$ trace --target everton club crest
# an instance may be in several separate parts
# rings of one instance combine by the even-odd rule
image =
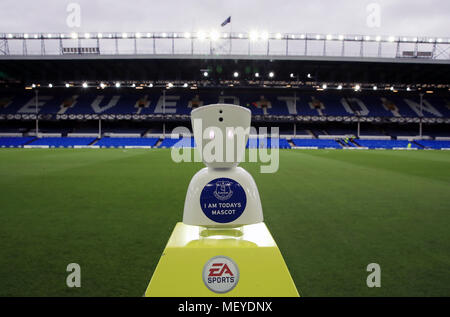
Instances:
[[[233,191],[231,188],[231,182],[222,180],[216,182],[216,187],[214,193],[213,193],[215,197],[219,200],[224,201],[229,199],[233,195]]]

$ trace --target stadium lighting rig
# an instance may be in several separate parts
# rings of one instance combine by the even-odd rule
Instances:
[[[42,33],[0,33],[0,40],[5,41],[12,41],[16,40],[31,41],[37,40],[44,41],[50,40],[63,42],[69,40],[94,40],[101,41],[131,39],[143,41],[147,40],[164,39],[169,39],[174,40],[181,39],[198,40],[202,41],[209,40],[215,42],[221,39],[225,41],[232,40],[246,40],[252,42],[287,41],[311,41],[330,42],[337,41],[341,42],[382,43],[402,43],[423,44],[446,45],[450,45],[450,38],[436,37],[430,37],[383,35],[369,35],[353,34],[345,35],[341,34],[297,33],[291,33],[269,32],[265,30],[257,30],[253,29],[246,32],[221,32],[214,29],[210,30],[198,30],[194,32],[109,32],[102,33],[100,32]],[[436,52],[439,57],[448,58],[445,47],[440,52]],[[9,51],[5,50],[0,54],[9,55]],[[54,55],[58,55],[55,51]]]
[[[277,245],[263,221],[263,212],[258,189],[253,177],[238,164],[245,158],[245,148],[250,134],[251,111],[245,107],[229,104],[213,104],[194,109],[191,113],[191,120],[199,161],[203,161],[206,166],[195,174],[191,180],[187,190],[184,206],[182,222],[177,223],[155,270],[145,293],[146,297],[176,296],[252,296],[261,297],[274,296],[299,297],[298,292]],[[213,143],[215,154],[207,152]],[[260,282],[264,275],[264,283]],[[181,262],[183,269],[179,269]]]
[[[297,81],[297,78],[291,78],[284,80],[271,81],[275,75],[272,71],[267,75],[271,80],[260,81],[261,74],[255,73],[252,79],[245,80],[239,79],[239,72],[233,72],[231,76],[230,80],[222,80],[213,85],[207,85],[202,81],[159,81],[155,82],[143,81],[144,82],[136,81],[123,82],[117,81],[113,82],[103,81],[60,82],[27,83],[24,87],[26,89],[64,88],[97,88],[104,89],[109,87],[141,89],[148,88],[170,89],[173,88],[205,87],[214,88],[224,88],[237,86],[243,88],[253,88],[257,87],[264,88],[279,88],[299,90],[315,90],[319,89],[321,91],[332,90],[374,91],[383,86],[385,91],[399,92],[397,91],[411,92],[430,89],[437,90],[450,90],[450,85],[440,84],[410,84],[374,83],[358,83],[326,82],[319,82],[315,81],[306,83]],[[207,79],[205,83],[210,83]]]

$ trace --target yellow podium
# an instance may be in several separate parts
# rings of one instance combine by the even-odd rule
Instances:
[[[232,228],[210,228],[188,225],[178,222],[169,240],[154,272],[145,294],[146,297],[222,297],[226,296],[235,297],[298,297],[299,294],[281,254],[275,242],[265,224],[261,223]]]

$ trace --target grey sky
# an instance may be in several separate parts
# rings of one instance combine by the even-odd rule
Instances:
[[[64,1],[40,0],[0,0],[0,32],[107,32],[190,31],[220,29],[220,23],[231,14],[233,31],[247,32],[251,30],[262,30],[270,32],[306,32],[313,33],[386,35],[429,36],[448,37],[450,28],[450,0],[440,0],[415,1],[407,0],[360,0],[322,1],[242,0],[215,1],[211,0],[175,1],[151,1],[147,0],[127,1],[93,0]],[[81,26],[77,28],[69,28],[66,23],[67,13],[67,5],[73,2],[81,5]],[[366,8],[369,3],[376,3],[380,5],[381,13],[380,28],[369,27],[366,22],[368,14]],[[229,26],[223,29],[229,31]]]

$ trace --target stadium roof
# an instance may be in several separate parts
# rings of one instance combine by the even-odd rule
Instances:
[[[168,32],[164,33],[52,33],[0,33],[0,82],[7,84],[30,85],[34,83],[52,82],[55,86],[70,82],[99,81],[166,82],[196,82],[204,86],[218,86],[229,85],[231,80],[240,86],[257,86],[266,87],[283,85],[289,87],[321,85],[325,83],[348,84],[378,84],[411,86],[417,84],[440,85],[448,89],[450,74],[450,40],[441,38],[347,35],[301,34],[276,34],[227,33],[209,34]]]
[[[418,84],[441,85],[448,86],[450,75],[450,64],[419,63],[405,62],[400,63],[348,60],[318,59],[276,59],[271,60],[259,59],[222,59],[192,58],[188,59],[140,58],[135,58],[85,59],[18,59],[0,60],[0,82],[27,85],[33,83],[52,82],[56,84],[62,84],[69,81],[77,82],[86,81],[146,81],[150,82],[161,81],[189,81],[203,82],[207,85],[216,85],[221,81],[231,80],[252,85],[264,85],[269,86],[273,83],[281,84],[304,85],[311,83],[354,83],[412,85]],[[273,77],[268,76],[272,71]],[[203,76],[206,71],[208,76]],[[234,77],[236,71],[238,76]]]

